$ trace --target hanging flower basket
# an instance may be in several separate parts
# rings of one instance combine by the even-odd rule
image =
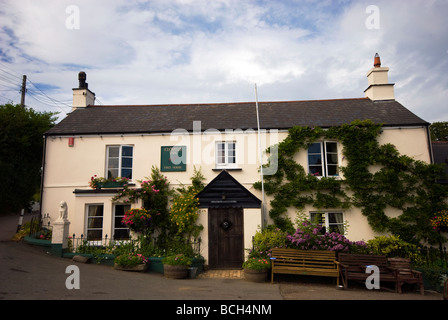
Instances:
[[[122,223],[127,226],[133,231],[138,233],[141,232],[145,232],[149,228],[151,221],[151,215],[147,209],[143,208],[133,208],[125,212],[125,215],[122,220]]]

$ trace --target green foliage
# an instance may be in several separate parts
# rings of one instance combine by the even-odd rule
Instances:
[[[269,258],[272,248],[279,248],[286,247],[287,232],[281,230],[272,225],[270,225],[260,231],[257,231],[253,239],[253,248],[249,252],[249,257],[260,257]]]
[[[431,140],[434,141],[448,141],[448,122],[435,122],[430,125]]]
[[[290,206],[302,210],[307,204],[319,209],[330,208],[348,208],[352,206],[361,208],[362,214],[366,216],[373,230],[380,232],[388,231],[398,235],[408,242],[427,241],[433,244],[443,240],[442,236],[431,228],[429,221],[434,212],[444,209],[448,188],[435,182],[443,176],[443,168],[438,165],[417,161],[405,155],[400,155],[396,147],[391,144],[379,145],[378,139],[383,127],[368,120],[362,121],[356,120],[349,124],[330,128],[326,130],[316,127],[294,127],[289,130],[289,135],[278,146],[278,171],[273,175],[265,177],[265,193],[273,197],[269,214],[276,226],[284,230],[291,230],[292,222],[284,215]],[[339,168],[345,179],[327,178],[323,177],[320,179],[307,173],[303,167],[294,160],[294,155],[301,150],[306,150],[313,142],[324,139],[337,140],[343,145],[343,156],[347,162],[346,166]],[[387,206],[401,210],[402,214],[396,218],[389,218],[385,213]],[[253,187],[260,189],[261,183],[255,183]],[[371,171],[372,166],[378,169],[375,173]],[[348,191],[353,194],[348,197]]]
[[[287,247],[303,250],[327,250],[339,252],[358,252],[366,247],[366,244],[362,241],[352,242],[343,235],[336,232],[323,232],[323,228],[321,224],[311,222],[307,219],[298,219],[298,227],[294,233],[287,236]]]
[[[114,262],[120,266],[133,267],[139,264],[143,264],[148,262],[148,258],[147,258],[141,254],[137,253],[129,252],[130,253],[120,255],[115,258]]]
[[[191,258],[188,257],[183,254],[175,254],[177,255],[172,255],[165,257],[162,261],[163,264],[172,265],[183,265],[188,266],[192,264],[192,262]]]
[[[403,240],[399,236],[392,235],[388,236],[378,236],[371,240],[367,241],[368,250],[371,254],[380,255],[384,255],[388,257],[396,257],[409,258],[413,264],[422,264],[423,258],[421,255],[419,247],[415,244],[409,243]]]
[[[179,235],[185,235],[187,239],[198,237],[200,233],[203,229],[203,225],[197,225],[196,223],[199,216],[199,200],[196,195],[204,188],[203,180],[205,179],[199,170],[194,169],[194,174],[191,179],[192,185],[188,187],[183,186],[177,189],[178,193],[173,196],[170,212],[170,221],[176,229],[176,233]]]
[[[248,269],[252,270],[261,271],[265,270],[270,269],[271,265],[270,259],[263,258],[259,257],[250,257],[249,259],[244,262],[242,266],[244,269]]]
[[[199,255],[192,246],[191,239],[197,237],[204,226],[196,224],[198,216],[198,200],[196,196],[204,187],[203,182],[204,178],[199,170],[194,169],[194,175],[191,177],[192,185],[187,187],[182,186],[176,190],[170,189],[170,184],[166,176],[163,176],[157,167],[152,167],[151,176],[139,181],[141,185],[140,189],[131,188],[126,183],[120,193],[112,199],[115,202],[134,203],[139,199],[142,199],[144,209],[132,209],[127,212],[124,221],[127,226],[133,227],[135,222],[139,227],[137,231],[144,231],[145,237],[140,239],[143,255],[148,256],[152,255],[159,256],[163,256],[170,255],[174,253],[182,253],[191,257]],[[154,244],[150,238],[153,235],[157,235]],[[173,200],[171,206],[168,205],[171,198]],[[131,216],[132,212],[138,213]],[[144,221],[140,220],[143,215]]]
[[[156,229],[163,230],[168,230],[170,226],[168,204],[170,195],[172,194],[167,177],[163,176],[157,167],[153,166],[151,170],[151,176],[144,180],[138,181],[142,184],[140,189],[130,188],[128,184],[124,185],[122,190],[111,200],[114,202],[135,203],[138,199],[142,200],[144,209],[151,213],[151,222],[149,226],[148,233],[153,233]],[[163,232],[162,235],[166,235]]]
[[[2,183],[0,187],[0,213],[11,211],[17,211],[22,208],[27,208],[35,193],[40,187],[43,145],[43,134],[53,126],[55,120],[54,115],[57,113],[37,112],[30,108],[23,108],[19,105],[5,104],[7,105],[0,105],[0,175],[2,178]]]

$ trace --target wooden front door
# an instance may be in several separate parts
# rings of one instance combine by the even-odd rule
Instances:
[[[243,232],[244,228],[243,223],[243,208],[209,208],[208,212],[209,232],[209,264],[211,268],[223,269],[230,268],[241,268],[244,257],[244,243]]]

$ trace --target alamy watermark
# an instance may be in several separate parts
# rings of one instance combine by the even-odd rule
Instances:
[[[80,10],[78,6],[74,5],[70,5],[68,6],[67,6],[65,11],[68,16],[65,21],[65,25],[67,29],[72,30],[79,30],[80,28]]]
[[[378,266],[374,265],[367,265],[366,268],[365,273],[369,273],[370,274],[367,278],[365,282],[366,288],[370,290],[375,289],[380,289],[380,271]]]
[[[74,265],[69,265],[68,267],[67,265],[65,272],[66,274],[70,274],[67,278],[65,282],[66,288],[69,290],[76,289],[80,289],[80,271],[78,266]]]
[[[378,6],[374,5],[370,5],[366,7],[365,13],[370,15],[365,19],[365,24],[366,28],[370,30],[375,29],[380,29],[380,10]]]
[[[260,131],[252,129],[226,129],[222,132],[216,129],[210,128],[202,131],[201,121],[193,121],[193,129],[192,133],[185,129],[176,129],[171,132],[170,137],[170,141],[175,143],[171,151],[170,157],[172,162],[177,165],[182,164],[212,165],[218,163],[218,157],[223,157],[224,161],[227,165],[239,166],[242,165],[260,165],[260,162],[264,164],[263,169],[263,175],[272,175],[276,173],[278,168],[278,152],[279,134],[278,129],[261,129]],[[217,144],[224,144],[229,142],[233,143],[231,150],[224,149],[220,150],[223,154],[218,154],[218,149]],[[185,145],[190,151],[180,157],[178,155],[178,150]],[[269,158],[264,152],[269,146]],[[228,158],[232,160],[230,164],[224,158]]]

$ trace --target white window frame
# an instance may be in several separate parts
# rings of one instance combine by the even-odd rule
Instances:
[[[109,173],[109,171],[110,149],[115,147],[116,149],[118,146],[119,150],[118,163],[118,168],[113,168],[114,170],[118,170],[117,176],[112,177],[114,178],[119,177],[123,177],[122,174],[122,170],[125,169],[130,169],[131,171],[131,176],[129,179],[131,182],[133,177],[134,155],[134,145],[129,145],[125,144],[123,145],[107,145],[106,148],[106,158],[105,171],[105,175],[106,179],[110,178]],[[132,157],[127,157],[132,159],[132,167],[125,167],[124,169],[122,165],[123,161],[123,147],[131,147],[132,149]]]
[[[116,210],[117,206],[127,206],[129,207],[128,211],[131,207],[131,204],[117,203],[113,205],[113,217],[112,222],[113,220],[112,230],[113,240],[117,240],[115,238],[115,234],[116,230],[128,230],[129,238],[124,238],[119,240],[130,240],[131,235],[130,234],[130,229],[129,227],[117,226],[116,223],[116,217],[117,219]],[[119,217],[123,218],[124,216],[125,215],[121,216],[121,215],[117,217]],[[125,209],[124,214],[126,211]]]
[[[340,178],[339,167],[340,160],[339,157],[339,146],[338,142],[334,141],[319,141],[312,144],[320,144],[320,153],[312,153],[310,154],[309,149],[307,151],[308,173],[312,175],[310,167],[318,167],[320,164],[311,164],[309,160],[310,155],[315,155],[320,155],[323,161],[320,165],[321,169],[320,175],[314,175],[319,178],[326,177],[333,177],[338,179]],[[336,153],[326,151],[328,150],[327,145],[329,143],[337,144],[336,145],[337,150]],[[329,164],[328,157],[330,155],[336,155],[337,160],[337,164]],[[336,167],[336,175],[328,175],[329,167],[333,167],[332,166]]]
[[[104,203],[87,203],[85,208],[86,212],[85,213],[86,218],[85,221],[85,233],[86,237],[85,238],[90,244],[97,245],[101,245],[102,243],[103,238],[104,234],[104,223],[105,211],[104,213],[105,208]],[[91,216],[89,215],[90,209],[93,206],[102,206],[103,210],[101,218],[99,217],[101,216]],[[99,240],[98,239],[94,239],[94,240],[89,239],[89,231],[99,231],[97,230],[101,230],[101,236]],[[90,227],[90,219],[101,219],[101,228],[95,227]]]
[[[334,231],[332,231],[332,227],[339,226],[337,227],[338,231],[337,232],[343,235],[345,235],[347,230],[345,230],[345,215],[343,211],[337,210],[333,210],[329,211],[322,212],[318,211],[312,211],[309,213],[310,221],[315,224],[315,216],[312,215],[316,215],[320,214],[322,217],[323,222],[322,225],[325,229],[325,231],[330,233]],[[331,222],[329,221],[334,219],[334,216],[331,220],[330,218],[331,213],[332,214],[341,214],[342,217],[340,222]],[[340,232],[341,227],[343,232]]]
[[[217,141],[215,144],[215,164],[216,168],[220,169],[233,168],[237,168],[238,159],[237,158],[237,142],[235,141]],[[220,149],[220,145],[224,145],[224,161],[220,161],[222,160],[223,155],[218,153],[223,149]],[[233,144],[233,155],[231,155],[232,148],[229,147]],[[233,159],[233,162],[230,160]]]

